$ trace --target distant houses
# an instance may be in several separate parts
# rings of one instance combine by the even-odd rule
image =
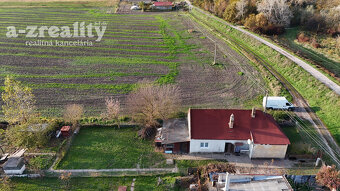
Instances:
[[[164,148],[166,153],[183,153],[187,152],[192,153],[242,153],[246,154],[251,158],[284,158],[290,141],[282,131],[272,116],[259,110],[217,109],[189,109],[187,120],[179,120],[173,119],[166,121],[156,137],[156,142]]]

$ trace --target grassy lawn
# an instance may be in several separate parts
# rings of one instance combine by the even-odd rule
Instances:
[[[57,167],[59,169],[99,169],[122,168],[136,168],[137,164],[142,168],[157,166],[157,164],[162,163],[165,159],[162,153],[156,153],[152,144],[152,141],[142,140],[137,137],[137,128],[126,128],[116,129],[112,127],[95,127],[83,127],[80,132],[75,138],[69,151]]]
[[[219,163],[224,162],[228,163],[227,162],[226,160],[176,160],[177,167],[180,168],[194,168],[202,166],[207,165],[210,163]]]
[[[175,188],[170,186],[170,184],[173,184],[177,175],[164,175],[159,177],[164,181],[157,187],[158,176],[149,176],[127,177],[119,177],[85,178],[71,178],[69,181],[69,187],[66,186],[66,182],[62,182],[60,179],[56,178],[27,179],[27,178],[12,178],[9,184],[14,190],[21,190],[36,191],[45,190],[43,191],[52,190],[83,190],[117,190],[119,186],[127,186],[129,191],[133,178],[136,178],[135,185],[135,191],[152,191],[175,190],[180,190],[179,188]],[[0,191],[1,190],[1,184],[0,186]]]

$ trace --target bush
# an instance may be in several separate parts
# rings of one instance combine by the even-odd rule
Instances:
[[[231,3],[230,1],[226,8],[224,12],[223,17],[226,21],[232,22],[236,22],[237,13],[236,6],[237,1],[232,1]]]
[[[308,36],[306,36],[302,31],[297,37],[298,42],[308,42],[310,40]]]
[[[310,31],[319,32],[323,32],[326,27],[326,25],[325,18],[320,15],[315,15],[311,17],[310,17],[304,25],[305,29],[309,30]]]
[[[34,169],[38,169],[40,170],[44,169],[48,169],[52,163],[52,161],[53,157],[48,155],[49,156],[38,156],[34,157],[29,160],[29,166]]]
[[[271,114],[274,118],[276,122],[280,123],[284,122],[288,120],[290,120],[290,118],[286,112],[287,111],[273,110],[269,110],[268,113]]]
[[[45,128],[45,123],[41,121],[35,121],[33,122],[28,123],[21,125],[17,125],[9,127],[6,133],[6,137],[7,137],[12,146],[22,146],[30,148],[34,148],[41,147],[47,144],[50,139],[51,131],[54,131],[54,126],[51,126],[51,124],[47,124]]]

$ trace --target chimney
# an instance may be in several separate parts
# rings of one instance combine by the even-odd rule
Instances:
[[[255,107],[253,107],[251,113],[251,117],[254,118],[255,118],[256,111]]]
[[[230,115],[229,128],[233,128],[234,124],[234,114],[232,114]]]

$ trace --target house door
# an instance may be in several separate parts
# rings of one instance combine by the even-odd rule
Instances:
[[[189,142],[183,142],[181,143],[180,144],[180,152],[183,153],[188,153],[189,144],[188,146]]]
[[[231,143],[225,143],[225,152],[228,153],[234,153],[234,145]]]

